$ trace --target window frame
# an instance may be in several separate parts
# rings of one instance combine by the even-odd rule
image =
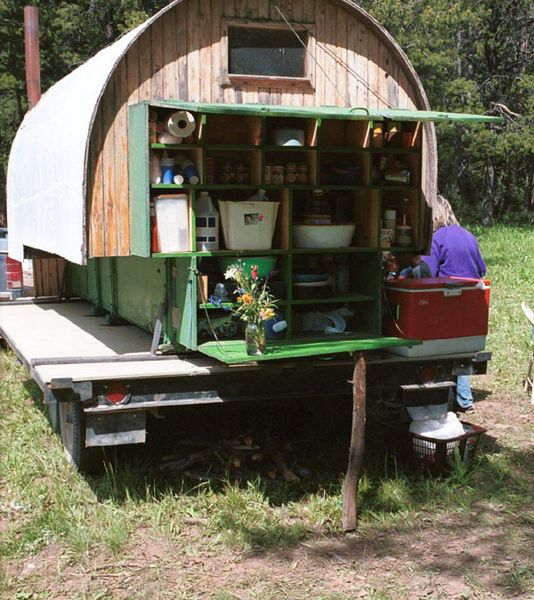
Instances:
[[[303,24],[291,23],[292,27],[299,33],[304,33],[308,36],[304,58],[304,77],[273,76],[230,73],[229,68],[230,59],[229,54],[229,27],[244,28],[252,28],[268,30],[288,30],[287,24],[282,21],[275,21],[222,18],[221,54],[221,87],[239,87],[299,89],[308,90],[315,88],[315,73],[313,56],[315,56],[315,25],[310,23]]]

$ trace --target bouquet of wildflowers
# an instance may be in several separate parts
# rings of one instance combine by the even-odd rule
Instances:
[[[241,262],[237,262],[229,267],[224,274],[226,280],[234,280],[238,286],[235,292],[237,299],[237,304],[236,308],[231,310],[245,322],[259,325],[275,316],[276,303],[274,298],[267,288],[267,279],[262,281],[258,276],[258,267],[254,264],[250,269],[250,275]]]

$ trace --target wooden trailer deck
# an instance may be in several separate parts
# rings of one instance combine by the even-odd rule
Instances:
[[[131,379],[200,375],[218,371],[229,370],[226,366],[209,359],[198,357],[191,361],[173,356],[150,356],[151,335],[134,325],[109,326],[104,317],[92,316],[93,308],[88,302],[77,302],[43,303],[24,302],[0,305],[0,336],[4,338],[41,384],[48,384],[55,378],[69,378],[74,381],[103,380],[127,377]]]

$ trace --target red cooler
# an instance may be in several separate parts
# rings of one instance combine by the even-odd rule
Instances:
[[[488,329],[488,318],[490,281],[451,277],[444,278],[406,279],[387,281],[385,285],[387,304],[383,327],[384,335],[423,340],[437,340],[434,344],[424,343],[422,348],[413,347],[413,352],[420,353],[442,354],[454,352],[483,350]],[[462,337],[461,341],[444,343],[440,340],[452,340]]]

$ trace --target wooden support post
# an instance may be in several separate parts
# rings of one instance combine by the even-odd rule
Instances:
[[[342,524],[345,531],[351,531],[356,529],[357,519],[357,496],[360,474],[363,462],[366,415],[366,363],[364,353],[360,353],[356,361],[353,376],[353,404],[351,438],[347,471],[344,484]]]

